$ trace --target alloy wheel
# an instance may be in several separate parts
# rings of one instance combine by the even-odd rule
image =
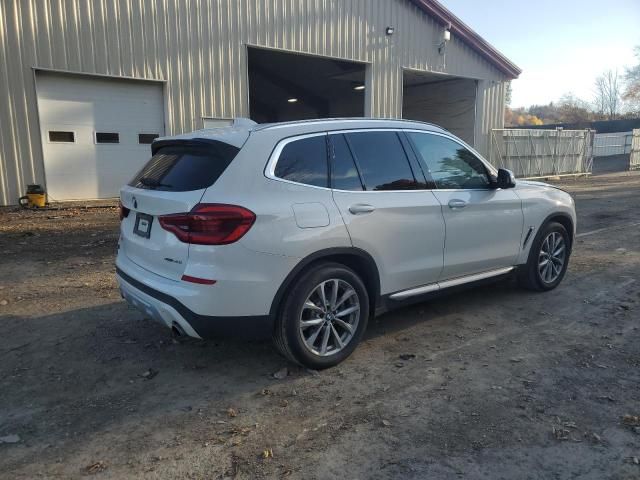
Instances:
[[[300,333],[306,347],[313,353],[320,356],[328,356],[336,354],[345,348],[353,338],[357,330],[360,314],[360,302],[358,294],[352,285],[342,279],[332,278],[322,282],[313,289],[305,301],[301,313],[299,325]]]
[[[547,236],[542,243],[539,254],[538,267],[538,272],[542,281],[548,284],[552,283],[558,279],[563,269],[566,259],[566,244],[563,236],[560,232],[554,231]]]

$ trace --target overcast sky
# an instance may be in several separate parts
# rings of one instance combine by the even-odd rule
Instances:
[[[534,104],[545,104],[558,99],[565,93],[570,92],[585,100],[592,101],[594,80],[604,70],[617,68],[620,73],[624,73],[624,67],[634,64],[633,45],[640,45],[640,0],[474,0],[439,0],[450,10],[524,71],[513,83],[512,107],[527,106]]]

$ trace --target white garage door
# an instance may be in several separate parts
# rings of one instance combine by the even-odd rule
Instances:
[[[52,201],[64,200],[106,198],[118,196],[120,187],[127,183],[150,157],[150,143],[153,138],[164,135],[164,118],[162,85],[150,82],[107,79],[37,72],[37,89],[47,191]]]

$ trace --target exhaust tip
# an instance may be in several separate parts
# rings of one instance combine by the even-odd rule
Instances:
[[[180,326],[180,325],[174,322],[172,325],[171,330],[174,336],[177,337],[181,337],[186,336],[185,332],[184,331]]]

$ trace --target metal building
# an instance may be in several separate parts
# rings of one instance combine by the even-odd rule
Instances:
[[[519,75],[519,69],[435,0],[1,0],[0,9],[0,204],[15,204],[30,183],[45,184],[51,200],[115,197],[119,187],[147,160],[150,142],[157,136],[224,124],[234,117],[250,117],[258,121],[340,116],[401,117],[435,122],[464,138],[481,152],[487,152],[489,129],[502,127],[505,83]]]

